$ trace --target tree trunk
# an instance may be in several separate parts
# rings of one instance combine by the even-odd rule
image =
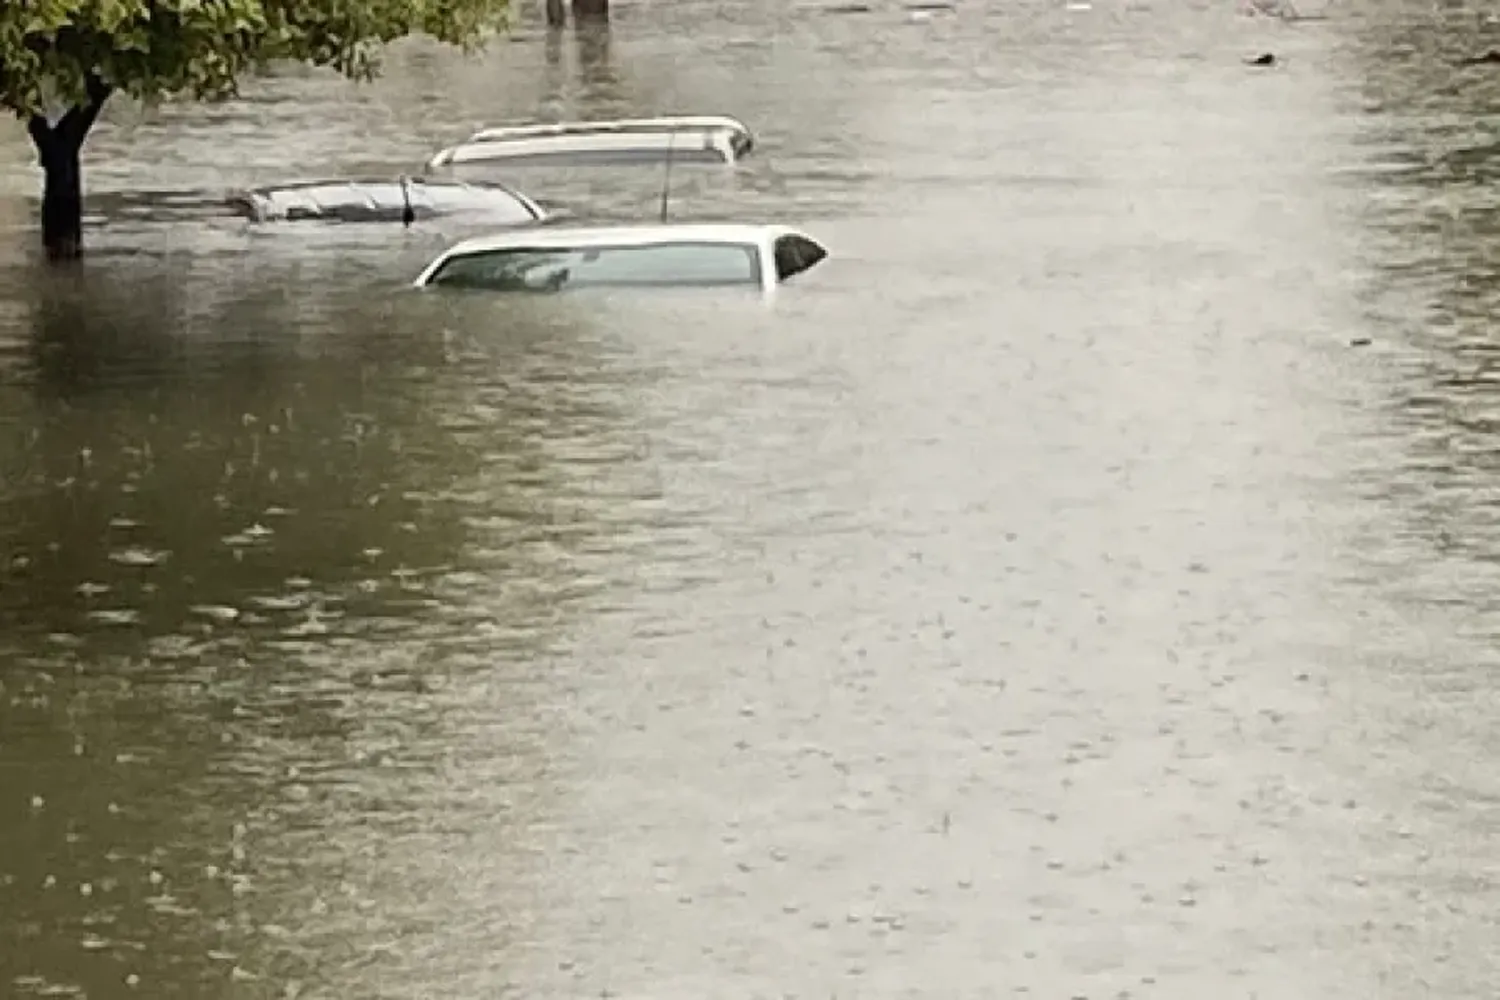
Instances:
[[[607,23],[609,19],[609,0],[573,0],[573,12],[575,23]]]
[[[67,137],[57,136],[41,156],[45,176],[41,212],[42,241],[48,257],[53,260],[72,260],[82,256],[82,218],[83,210],[80,147],[67,141]]]
[[[566,15],[565,0],[545,0],[546,22],[549,27],[561,27],[565,25]]]
[[[92,74],[88,80],[88,104],[71,108],[54,124],[41,115],[33,115],[27,127],[37,150],[44,177],[41,222],[43,246],[49,259],[56,261],[75,260],[82,255],[82,220],[83,210],[81,156],[82,147],[111,89]]]

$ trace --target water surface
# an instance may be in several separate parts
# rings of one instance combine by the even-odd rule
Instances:
[[[417,43],[397,48],[381,84],[359,89],[296,70],[254,84],[225,106],[111,107],[89,147],[92,258],[80,274],[49,274],[33,251],[33,158],[14,128],[0,144],[0,486],[0,981],[11,995],[174,998],[809,997],[1491,998],[1500,992],[1495,659],[1494,351],[1492,71],[1454,67],[1458,55],[1500,42],[1478,6],[1433,12],[1391,1],[1301,26],[1235,16],[1230,4],[974,4],[917,24],[891,6],[860,16],[699,2],[620,6],[611,38],[547,38],[528,27],[475,62]],[[463,225],[253,231],[212,208],[224,188],[334,172],[394,176],[479,125],[514,118],[724,111],[752,123],[762,143],[742,172],[675,171],[678,218],[762,217],[808,227],[834,254],[770,303],[699,295],[513,300],[408,293],[402,286]],[[653,213],[659,176],[598,171],[510,178],[532,194],[601,218]],[[1283,64],[1257,72],[1240,59],[1270,49]]]

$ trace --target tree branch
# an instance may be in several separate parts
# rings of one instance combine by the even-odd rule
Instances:
[[[113,87],[107,83],[96,73],[91,71],[85,76],[86,93],[91,103],[102,107],[112,94]]]
[[[95,123],[104,105],[114,89],[95,73],[90,71],[85,78],[88,103],[81,106],[75,106],[69,110],[58,124],[57,129],[65,140],[76,146],[81,146]]]
[[[26,117],[28,132],[38,151],[44,167],[51,152],[58,144],[75,150],[81,147],[114,89],[95,73],[90,72],[86,77],[87,104],[71,106],[54,127],[43,114],[33,113]]]

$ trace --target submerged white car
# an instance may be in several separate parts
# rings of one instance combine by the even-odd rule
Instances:
[[[811,236],[790,227],[769,225],[680,223],[638,226],[564,227],[506,232],[466,240],[447,249],[424,269],[413,285],[507,291],[542,292],[595,287],[741,287],[769,293],[781,283],[819,264],[829,252]]]
[[[439,151],[428,160],[429,169],[472,163],[501,162],[515,166],[553,165],[570,166],[640,163],[685,162],[732,164],[748,155],[754,147],[754,138],[745,124],[729,116],[705,115],[519,125],[480,129],[463,142]]]
[[[445,216],[459,215],[496,225],[524,225],[548,221],[548,213],[529,197],[503,184],[405,178],[386,180],[327,180],[300,182],[239,192],[228,199],[232,208],[239,214],[258,222],[313,220],[335,222],[376,222],[415,221]]]

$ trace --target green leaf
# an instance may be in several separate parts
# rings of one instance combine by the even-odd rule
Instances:
[[[86,75],[94,72],[116,88],[146,100],[175,97],[214,99],[232,95],[241,77],[271,60],[294,60],[332,68],[358,80],[377,73],[379,47],[416,32],[471,50],[506,23],[506,0],[0,0],[0,105],[24,115],[40,109],[45,86],[67,99],[82,102]]]

